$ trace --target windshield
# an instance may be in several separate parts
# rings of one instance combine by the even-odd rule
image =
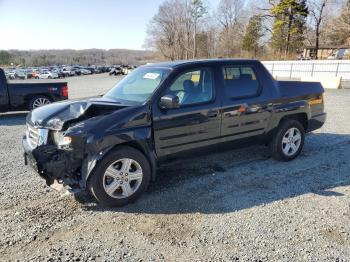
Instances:
[[[112,99],[119,101],[126,101],[130,102],[143,103],[147,101],[158,87],[168,75],[171,69],[157,68],[146,68],[138,68],[127,76],[108,92],[106,93],[104,97]]]

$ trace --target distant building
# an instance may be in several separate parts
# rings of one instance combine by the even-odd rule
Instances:
[[[320,46],[318,50],[318,59],[350,59],[350,46],[335,47],[333,46]],[[302,56],[305,59],[315,59],[316,55],[316,48],[313,46],[308,46],[304,48],[304,50]]]

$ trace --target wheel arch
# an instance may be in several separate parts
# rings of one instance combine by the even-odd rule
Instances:
[[[300,113],[287,115],[282,117],[279,122],[278,127],[283,121],[288,120],[294,120],[299,122],[303,125],[305,133],[307,131],[308,127],[308,117],[307,113],[303,112],[305,113]]]
[[[307,117],[305,122],[305,115],[302,113],[296,114],[288,115],[282,118],[281,119],[278,126],[274,130],[274,132],[270,134],[269,141],[268,139],[267,144],[270,149],[273,158],[280,161],[288,161],[292,160],[298,156],[303,148],[305,135],[307,128]],[[282,140],[288,130],[289,131],[291,127],[297,127],[300,131],[300,143],[298,146],[299,148],[291,154],[284,152]],[[289,142],[284,142],[285,144],[288,143],[290,144],[287,150],[289,152],[291,145],[290,143],[294,143],[295,142],[290,140]]]
[[[89,154],[87,158],[84,161],[82,171],[84,187],[87,184],[89,179],[92,172],[98,163],[100,161],[106,156],[113,151],[118,149],[118,148],[123,146],[130,147],[139,151],[143,154],[150,164],[152,181],[156,180],[157,158],[155,152],[148,145],[147,141],[143,140],[131,140],[133,141],[128,141],[117,144],[112,145],[97,154]]]
[[[263,143],[267,144],[272,138],[282,123],[287,120],[295,120],[299,122],[303,125],[305,133],[308,129],[309,116],[307,112],[302,112],[298,111],[300,112],[289,112],[289,114],[284,113],[283,115],[276,115],[271,119],[271,123],[269,126],[268,131],[264,137],[263,139]]]

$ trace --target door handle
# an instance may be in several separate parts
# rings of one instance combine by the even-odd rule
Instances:
[[[262,107],[258,105],[250,106],[247,105],[247,104],[243,104],[239,107],[238,112],[241,113],[255,113],[259,111]]]
[[[248,107],[247,110],[248,113],[256,113],[260,111],[262,107],[257,105],[256,106]]]
[[[209,111],[207,114],[208,117],[213,118],[217,117],[218,115],[218,111]]]

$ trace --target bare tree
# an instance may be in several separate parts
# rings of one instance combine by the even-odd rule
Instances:
[[[234,55],[240,48],[243,36],[244,31],[244,27],[242,21],[241,22],[244,4],[243,0],[221,0],[217,9],[216,13],[216,17],[219,24],[222,27],[220,40],[221,42],[221,48],[224,53],[224,56],[229,57]]]
[[[226,29],[238,23],[238,21],[242,13],[243,7],[244,5],[242,0],[221,0],[218,7],[217,14],[217,18],[221,25]]]
[[[326,16],[326,6],[329,4],[330,0],[310,0],[308,1],[310,17],[313,28],[314,26],[315,40],[315,58],[317,61],[318,57],[318,53],[320,40],[321,28],[323,22]]]
[[[331,36],[335,41],[337,43],[340,45],[350,45],[350,0],[345,0],[341,8],[340,15],[334,21],[334,31],[330,34],[333,36]]]
[[[150,23],[148,30],[149,40],[148,38],[149,45],[160,52],[163,57],[170,60],[181,59],[183,58],[184,51],[183,38],[183,32],[181,28],[184,16],[184,1],[178,0],[168,0],[163,3],[159,8],[158,12],[153,18]]]

